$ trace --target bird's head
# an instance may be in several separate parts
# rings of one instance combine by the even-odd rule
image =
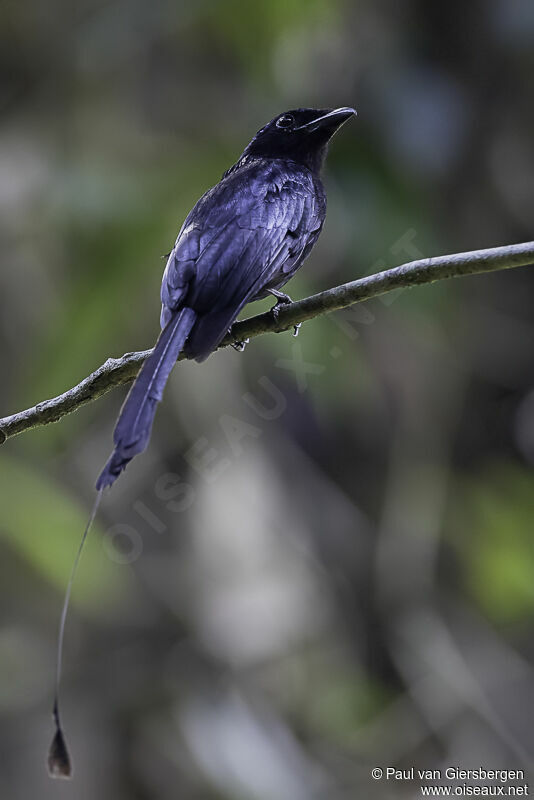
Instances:
[[[304,108],[287,111],[279,115],[258,131],[245,150],[243,156],[271,158],[288,158],[306,166],[318,173],[325,157],[329,140],[345,121],[356,114],[355,110],[347,106],[335,109],[314,109]]]

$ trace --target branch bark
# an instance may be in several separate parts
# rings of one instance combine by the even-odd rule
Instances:
[[[438,280],[534,264],[534,242],[524,243],[413,261],[327,290],[282,307],[276,319],[268,312],[235,323],[231,335],[227,335],[219,347],[225,347],[236,341],[254,337],[267,332],[282,332],[300,323],[326,313],[345,308],[351,305],[397,289],[432,283]],[[95,371],[75,386],[57,397],[42,402],[33,407],[0,419],[0,443],[13,436],[36,427],[55,422],[87,403],[95,400],[115,387],[132,381],[151,350],[128,353],[117,359],[110,358]]]

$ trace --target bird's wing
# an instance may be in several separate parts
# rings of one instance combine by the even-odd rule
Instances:
[[[203,197],[186,220],[166,267],[162,288],[163,309],[174,310],[185,302],[202,317],[193,331],[191,345],[194,357],[205,357],[222,337],[245,303],[251,298],[260,294],[263,287],[283,283],[284,266],[289,263],[293,265],[311,241],[316,239],[324,218],[324,207],[318,200],[312,176],[305,171],[284,169],[274,163],[262,163],[231,174]]]

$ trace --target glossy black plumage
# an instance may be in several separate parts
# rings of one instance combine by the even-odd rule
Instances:
[[[236,164],[227,171],[219,183],[203,195],[186,218],[166,265],[161,289],[162,309],[161,318],[162,332],[151,356],[145,363],[126,400],[114,432],[114,451],[96,483],[98,489],[111,485],[133,456],[145,449],[148,442],[155,411],[172,366],[182,350],[198,361],[203,361],[215,350],[245,304],[283,286],[301,265],[319,236],[326,214],[326,196],[319,175],[329,139],[341,124],[354,114],[353,108],[331,110],[298,109],[278,116],[256,134]]]

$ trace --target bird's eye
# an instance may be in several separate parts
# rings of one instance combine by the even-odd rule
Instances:
[[[289,114],[284,114],[277,120],[276,125],[278,128],[287,129],[291,128],[295,122],[293,115]]]

